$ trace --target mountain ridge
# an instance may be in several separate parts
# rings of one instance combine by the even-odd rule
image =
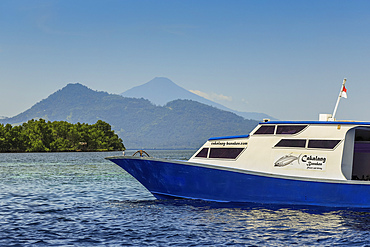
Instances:
[[[141,98],[147,99],[154,104],[159,105],[164,105],[169,102],[178,99],[188,99],[219,108],[219,109],[232,112],[247,119],[261,120],[265,118],[276,119],[264,113],[252,112],[244,112],[233,110],[224,106],[221,104],[212,101],[193,93],[179,86],[175,83],[169,79],[165,77],[155,77],[155,78],[146,83],[132,88],[122,93],[119,94],[124,97]]]
[[[84,123],[93,124],[100,120],[109,123],[114,131],[122,138],[125,146],[130,149],[197,149],[210,137],[242,134],[249,133],[259,122],[252,120],[247,120],[233,113],[225,111],[191,100],[177,100],[169,102],[163,106],[158,106],[145,99],[129,98],[118,95],[95,91],[81,84],[70,84],[48,96],[25,111],[11,118],[1,119],[0,123],[20,124],[29,120],[42,118],[48,121],[67,121],[71,123]]]

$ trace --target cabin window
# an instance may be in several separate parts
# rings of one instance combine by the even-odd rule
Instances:
[[[306,125],[278,125],[277,128],[276,134],[291,134],[289,135],[295,134],[301,131],[308,126]]]
[[[275,129],[275,125],[264,125],[260,127],[254,134],[274,134]]]
[[[195,157],[203,158],[207,158],[208,153],[208,149],[210,148],[204,148],[200,151],[199,151]]]
[[[304,139],[282,139],[274,146],[277,147],[296,147],[305,148],[306,142],[306,140]]]
[[[308,148],[312,148],[329,149],[333,149],[337,146],[340,141],[341,140],[310,140],[309,139]]]
[[[244,149],[245,148],[211,148],[210,151],[209,158],[213,158],[230,159],[236,159],[239,155]]]
[[[370,128],[366,128],[362,127],[363,128],[357,128],[355,131],[355,137],[353,157],[352,179],[355,180],[364,180],[369,181],[370,179],[370,165],[369,167],[370,161]]]

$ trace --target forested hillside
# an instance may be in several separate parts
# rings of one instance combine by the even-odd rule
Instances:
[[[111,129],[110,125],[100,120],[96,123],[92,125],[79,123],[73,124],[63,121],[46,122],[45,120],[42,119],[38,120],[31,120],[26,123],[14,127],[9,124],[4,125],[0,123],[0,152],[47,152],[51,151],[55,152],[64,151],[108,151],[125,150],[121,140]]]
[[[109,123],[122,140],[127,149],[178,149],[182,148],[195,149],[199,147],[210,137],[227,135],[248,134],[259,122],[252,120],[247,120],[230,112],[189,100],[177,100],[170,102],[164,106],[156,106],[146,99],[128,98],[117,95],[94,91],[80,84],[68,84],[67,86],[51,95],[47,98],[36,104],[26,111],[12,118],[0,119],[0,123],[21,124],[31,119],[37,119],[41,118],[47,121],[66,121],[72,123],[85,123],[92,124],[100,120]]]

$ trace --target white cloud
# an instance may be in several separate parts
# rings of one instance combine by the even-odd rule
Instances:
[[[197,95],[207,99],[210,99],[208,94],[205,93],[198,90],[188,90],[191,92]]]
[[[209,100],[216,101],[232,101],[232,97],[223,95],[224,94],[208,93],[202,92],[198,90],[188,90],[191,92]]]
[[[242,98],[241,101],[246,104],[250,104],[249,103],[246,99]]]

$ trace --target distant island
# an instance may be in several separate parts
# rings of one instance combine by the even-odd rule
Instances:
[[[37,103],[27,110],[13,117],[0,120],[1,124],[21,125],[32,119],[43,119],[47,121],[65,121],[73,124],[84,123],[93,124],[100,120],[110,124],[115,133],[122,139],[125,147],[130,150],[149,149],[198,149],[208,138],[218,136],[227,136],[247,134],[258,125],[258,121],[241,117],[234,113],[192,100],[180,99],[169,102],[165,106],[156,105],[143,98],[130,98],[104,92],[95,91],[79,83],[74,83],[66,86]],[[69,146],[68,150],[78,149],[83,147]],[[82,139],[77,142],[84,142]]]
[[[255,112],[242,112],[233,110],[222,105],[200,96],[179,86],[169,79],[164,77],[157,77],[146,83],[139,86],[134,87],[120,94],[121,96],[133,98],[141,98],[148,99],[152,104],[163,106],[172,101],[180,99],[183,100],[190,100],[198,102],[206,105],[215,107],[221,110],[231,112],[246,119],[250,119],[259,121],[266,118],[271,119],[275,119],[275,118],[263,113]]]
[[[0,124],[0,152],[55,152],[88,151],[114,151],[125,150],[122,140],[114,132],[109,124],[99,119],[95,124],[90,125],[85,123],[78,123],[74,124],[64,121],[47,122],[43,119],[34,120],[34,119],[20,125],[14,126],[10,124]]]

